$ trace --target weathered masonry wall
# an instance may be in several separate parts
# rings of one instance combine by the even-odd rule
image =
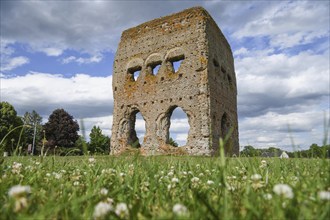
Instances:
[[[113,77],[114,111],[111,144],[111,154],[118,154],[129,145],[135,145],[137,138],[135,130],[136,113],[140,111],[146,123],[146,132],[141,148],[149,154],[158,154],[160,146],[166,145],[169,138],[170,117],[175,107],[181,107],[187,115],[190,128],[187,143],[183,148],[191,155],[211,155],[217,152],[218,148],[219,138],[224,132],[228,132],[228,125],[234,128],[231,140],[232,146],[226,149],[229,154],[238,152],[237,112],[236,95],[236,82],[232,55],[229,45],[211,17],[204,9],[198,7],[189,9],[176,14],[154,20],[124,31],[115,57]],[[174,66],[177,61],[182,61],[179,68],[176,72]],[[226,74],[221,74],[221,68],[226,68]],[[217,62],[219,66],[214,66],[214,62]],[[217,60],[213,62],[213,56]]]

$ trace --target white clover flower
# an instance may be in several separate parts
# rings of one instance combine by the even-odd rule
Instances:
[[[149,187],[150,185],[148,181],[146,181],[142,183],[140,188],[141,188],[142,191],[147,192],[149,191]]]
[[[291,187],[289,185],[285,184],[278,184],[273,187],[273,189],[274,193],[285,198],[289,198],[290,199],[294,197],[294,194]]]
[[[191,180],[192,184],[192,188],[193,186],[194,188],[198,186],[200,181],[201,180],[197,177],[193,177]]]
[[[46,173],[46,177],[50,177],[52,175],[50,173]]]
[[[100,219],[104,218],[107,214],[113,210],[113,208],[111,204],[106,202],[100,202],[95,206],[93,215],[94,219]]]
[[[204,175],[204,173],[200,173],[199,176],[199,177],[203,177]]]
[[[172,178],[171,182],[174,183],[179,183],[179,179],[174,177],[175,178]]]
[[[91,157],[88,159],[89,163],[95,163],[96,161],[96,159],[92,157]]]
[[[227,184],[226,186],[228,191],[232,191],[232,192],[236,190],[236,187],[235,189],[234,185]]]
[[[28,194],[32,193],[31,192],[31,190],[30,186],[27,186],[18,185],[11,187],[8,192],[9,197],[17,198],[24,197]]]
[[[179,216],[183,216],[188,214],[188,210],[185,205],[179,204],[178,203],[174,205],[172,210],[174,214]]]
[[[265,200],[271,200],[272,199],[272,195],[268,193],[267,194],[263,194],[265,195],[263,196]]]
[[[122,172],[118,174],[122,177],[125,177],[126,175],[126,174]]]
[[[192,183],[197,183],[201,180],[197,177],[193,177],[191,180]]]
[[[199,169],[200,168],[200,164],[196,164],[196,168]]]
[[[62,174],[58,173],[53,173],[55,178],[57,179],[61,179],[62,178]]]
[[[26,170],[30,170],[29,171],[33,170],[34,167],[33,167],[29,165],[26,167]]]
[[[330,200],[330,192],[328,191],[321,191],[319,192],[318,193],[318,197],[322,200]]]
[[[126,203],[121,203],[117,204],[115,211],[116,215],[121,218],[123,218],[128,217],[129,213],[129,211]]]
[[[188,171],[188,174],[193,175],[193,172],[192,171]]]
[[[106,196],[108,194],[108,190],[106,188],[102,188],[100,191],[100,193],[102,196]]]
[[[256,182],[261,180],[262,176],[259,174],[255,174],[251,176],[251,180]]]
[[[166,175],[170,177],[174,175],[174,173],[175,172],[171,171]]]
[[[80,185],[79,181],[74,181],[73,184],[75,186],[79,186]]]
[[[21,172],[22,164],[21,163],[13,162],[12,169],[12,173],[15,174],[19,174]]]
[[[214,181],[210,180],[208,180],[207,183],[207,185],[213,185],[214,183]]]

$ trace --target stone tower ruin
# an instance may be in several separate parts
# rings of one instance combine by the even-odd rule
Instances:
[[[190,155],[216,155],[219,149],[219,138],[224,137],[229,133],[230,137],[225,146],[225,151],[228,155],[237,154],[239,150],[237,110],[237,92],[233,58],[230,46],[215,22],[206,10],[200,7],[194,7],[181,12],[147,22],[123,32],[121,38],[114,62],[113,83],[114,106],[111,145],[111,154],[117,154],[138,141],[135,129],[136,115],[139,111],[145,121],[146,131],[143,142],[140,147],[149,155],[158,154],[160,147],[168,144],[169,136],[170,118],[175,107],[181,107],[187,115],[190,128],[186,145],[181,147]],[[181,61],[181,65],[176,72],[174,66],[177,61]]]

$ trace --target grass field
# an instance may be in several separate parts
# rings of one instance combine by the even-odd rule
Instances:
[[[330,215],[330,182],[329,175],[330,171],[329,160],[323,159],[229,158],[156,156],[152,157],[130,156],[115,157],[109,156],[97,156],[57,157],[49,156],[44,158],[38,157],[9,157],[1,159],[0,200],[0,213],[1,219],[328,219]]]

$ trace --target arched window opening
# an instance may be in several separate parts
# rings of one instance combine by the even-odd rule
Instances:
[[[169,138],[167,142],[169,144],[173,146],[184,146],[187,144],[187,140],[190,127],[187,114],[180,107],[176,107],[172,112],[170,119]]]
[[[131,114],[130,121],[130,128],[128,144],[129,144],[134,148],[140,148],[143,143],[144,138],[146,131],[146,126],[145,121],[140,112],[137,110]]]
[[[156,62],[151,65],[150,65],[152,72],[153,75],[157,75],[159,72],[159,70],[161,66],[162,62],[160,61],[158,62]]]
[[[130,77],[131,81],[136,81],[141,72],[142,67],[140,66],[135,66],[137,67],[133,67],[128,69],[128,73]]]
[[[169,60],[171,63],[175,74],[176,73],[178,72],[183,61],[185,59],[184,55],[182,55],[174,57]]]
[[[227,114],[228,113],[224,113],[221,119],[221,131],[220,135],[223,140],[225,140],[225,144],[224,147],[226,154],[230,154],[231,151],[233,146],[232,139],[230,136],[228,137],[227,136],[230,135],[231,130],[231,126],[230,119]],[[228,139],[226,140],[227,137]]]
[[[224,140],[226,137],[230,129],[230,123],[229,119],[227,115],[227,113],[224,113],[221,119],[221,138]]]

